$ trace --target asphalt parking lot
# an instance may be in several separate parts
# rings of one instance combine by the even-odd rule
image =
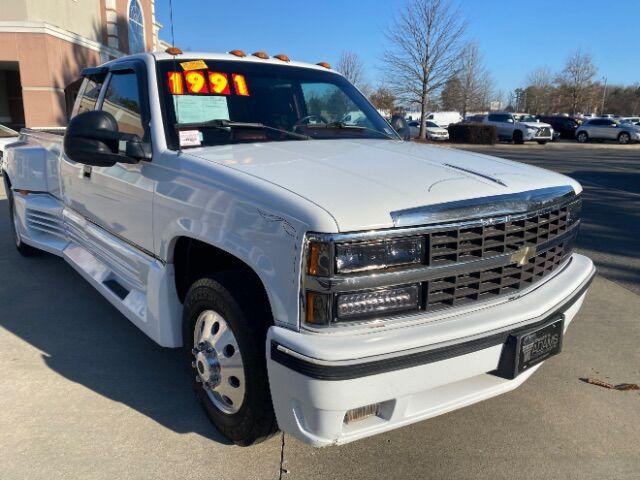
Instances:
[[[550,360],[526,383],[516,391],[434,419],[348,445],[315,450],[285,435],[285,479],[523,479],[637,479],[640,465],[640,392],[610,390],[581,382],[579,377],[595,377],[613,383],[640,383],[640,147],[553,145],[475,147],[471,149],[546,167],[573,176],[585,185],[584,223],[578,249],[594,258],[600,270],[581,312],[568,331],[562,355]],[[0,379],[0,479],[278,479],[281,443],[280,435],[252,448],[241,448],[226,444],[204,417],[189,388],[180,352],[160,348],[134,327],[60,259],[47,255],[24,259],[12,247],[5,194],[0,189]]]

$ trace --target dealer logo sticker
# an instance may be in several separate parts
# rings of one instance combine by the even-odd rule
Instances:
[[[558,333],[549,333],[535,340],[535,334],[533,335],[534,339],[531,343],[524,344],[522,348],[523,358],[524,362],[528,362],[545,356],[549,352],[557,348],[560,340],[560,337]],[[527,339],[525,336],[525,342]]]

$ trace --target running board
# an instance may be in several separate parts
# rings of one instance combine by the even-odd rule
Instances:
[[[129,295],[130,291],[124,287],[124,286],[115,279],[111,278],[103,281],[103,284],[117,296],[122,300],[123,300]]]

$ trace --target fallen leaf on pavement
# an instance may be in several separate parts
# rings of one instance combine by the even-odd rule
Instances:
[[[640,386],[636,384],[623,383],[615,386],[615,390],[623,391],[640,390]]]
[[[594,385],[604,387],[602,388],[612,389],[620,391],[625,391],[640,390],[640,386],[636,384],[630,383],[623,383],[615,385],[598,379],[592,378],[580,378],[580,380],[586,383]]]

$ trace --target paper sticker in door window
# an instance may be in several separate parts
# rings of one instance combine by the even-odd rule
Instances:
[[[201,123],[216,119],[229,120],[228,98],[224,96],[181,95],[173,97],[175,110],[178,124],[193,123]]]
[[[184,73],[187,89],[190,94],[205,94],[209,93],[209,90],[207,84],[205,72],[201,71],[189,71]]]
[[[210,87],[211,93],[225,95],[229,95],[230,93],[228,78],[227,74],[218,72],[208,72],[209,83]]]
[[[180,130],[179,133],[179,140],[180,146],[200,146],[202,141],[202,133],[198,130]]]

